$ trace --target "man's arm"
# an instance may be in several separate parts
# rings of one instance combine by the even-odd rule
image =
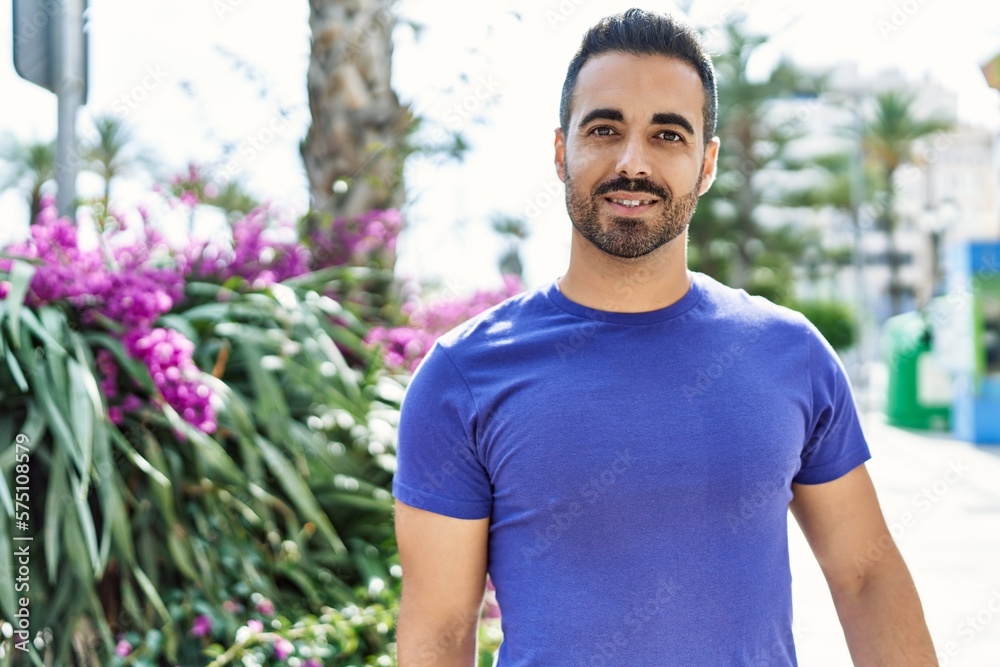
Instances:
[[[466,520],[453,518],[412,507],[397,501],[395,523],[402,570],[402,594],[397,630],[397,651],[399,667],[471,667],[475,664],[478,622],[485,591],[489,519]]]
[[[936,667],[938,663],[913,581],[889,532],[868,473],[863,464],[838,479],[824,484],[792,484],[793,498],[790,508],[808,541],[828,582],[855,667],[872,667],[886,665],[897,667]]]

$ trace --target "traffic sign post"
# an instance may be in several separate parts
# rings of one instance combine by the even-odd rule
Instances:
[[[80,159],[76,136],[76,112],[86,102],[88,82],[88,46],[84,26],[84,17],[88,0],[13,0],[13,55],[15,70],[23,78],[55,93],[58,101],[58,127],[56,161],[57,203],[60,215],[75,219],[75,188]]]

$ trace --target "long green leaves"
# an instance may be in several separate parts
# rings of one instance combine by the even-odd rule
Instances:
[[[191,620],[190,592],[218,611],[227,601],[260,592],[287,613],[319,613],[320,605],[351,602],[372,578],[388,578],[384,562],[393,542],[391,497],[388,492],[392,450],[373,457],[368,445],[390,429],[401,387],[366,370],[376,363],[361,341],[365,329],[348,309],[322,293],[334,281],[349,280],[342,269],[313,274],[262,291],[243,294],[211,283],[189,283],[187,309],[170,313],[161,321],[196,342],[195,358],[217,398],[219,430],[209,435],[196,430],[160,397],[145,366],[130,358],[119,339],[98,328],[81,328],[59,306],[32,308],[22,304],[34,266],[15,262],[9,298],[0,302],[0,438],[0,608],[6,617],[14,612],[12,541],[14,455],[8,444],[18,432],[28,438],[31,455],[32,529],[36,535],[32,587],[32,615],[54,629],[51,651],[59,665],[73,662],[73,644],[85,635],[101,640],[101,656],[111,656],[116,632],[155,632],[170,663],[183,662],[193,640],[186,625]],[[111,424],[94,355],[106,349],[120,368],[120,391],[142,397],[146,407],[126,414],[122,425]]]

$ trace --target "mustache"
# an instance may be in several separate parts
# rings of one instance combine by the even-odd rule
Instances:
[[[663,200],[669,200],[671,196],[670,192],[657,184],[645,178],[637,179],[632,179],[625,177],[617,177],[598,186],[594,192],[594,196],[599,196],[618,191],[625,191],[652,195],[657,198]]]

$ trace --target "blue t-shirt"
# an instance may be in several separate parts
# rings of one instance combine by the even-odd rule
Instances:
[[[815,484],[835,480],[870,458],[842,364],[819,333],[802,315],[725,286],[702,274],[691,273],[692,287],[677,303],[652,312],[622,313],[591,309],[567,299],[554,282],[503,302],[441,337],[416,372],[402,405],[393,496],[408,505],[460,519],[490,518],[488,568],[503,616],[499,667],[795,666],[787,528],[791,483]]]

